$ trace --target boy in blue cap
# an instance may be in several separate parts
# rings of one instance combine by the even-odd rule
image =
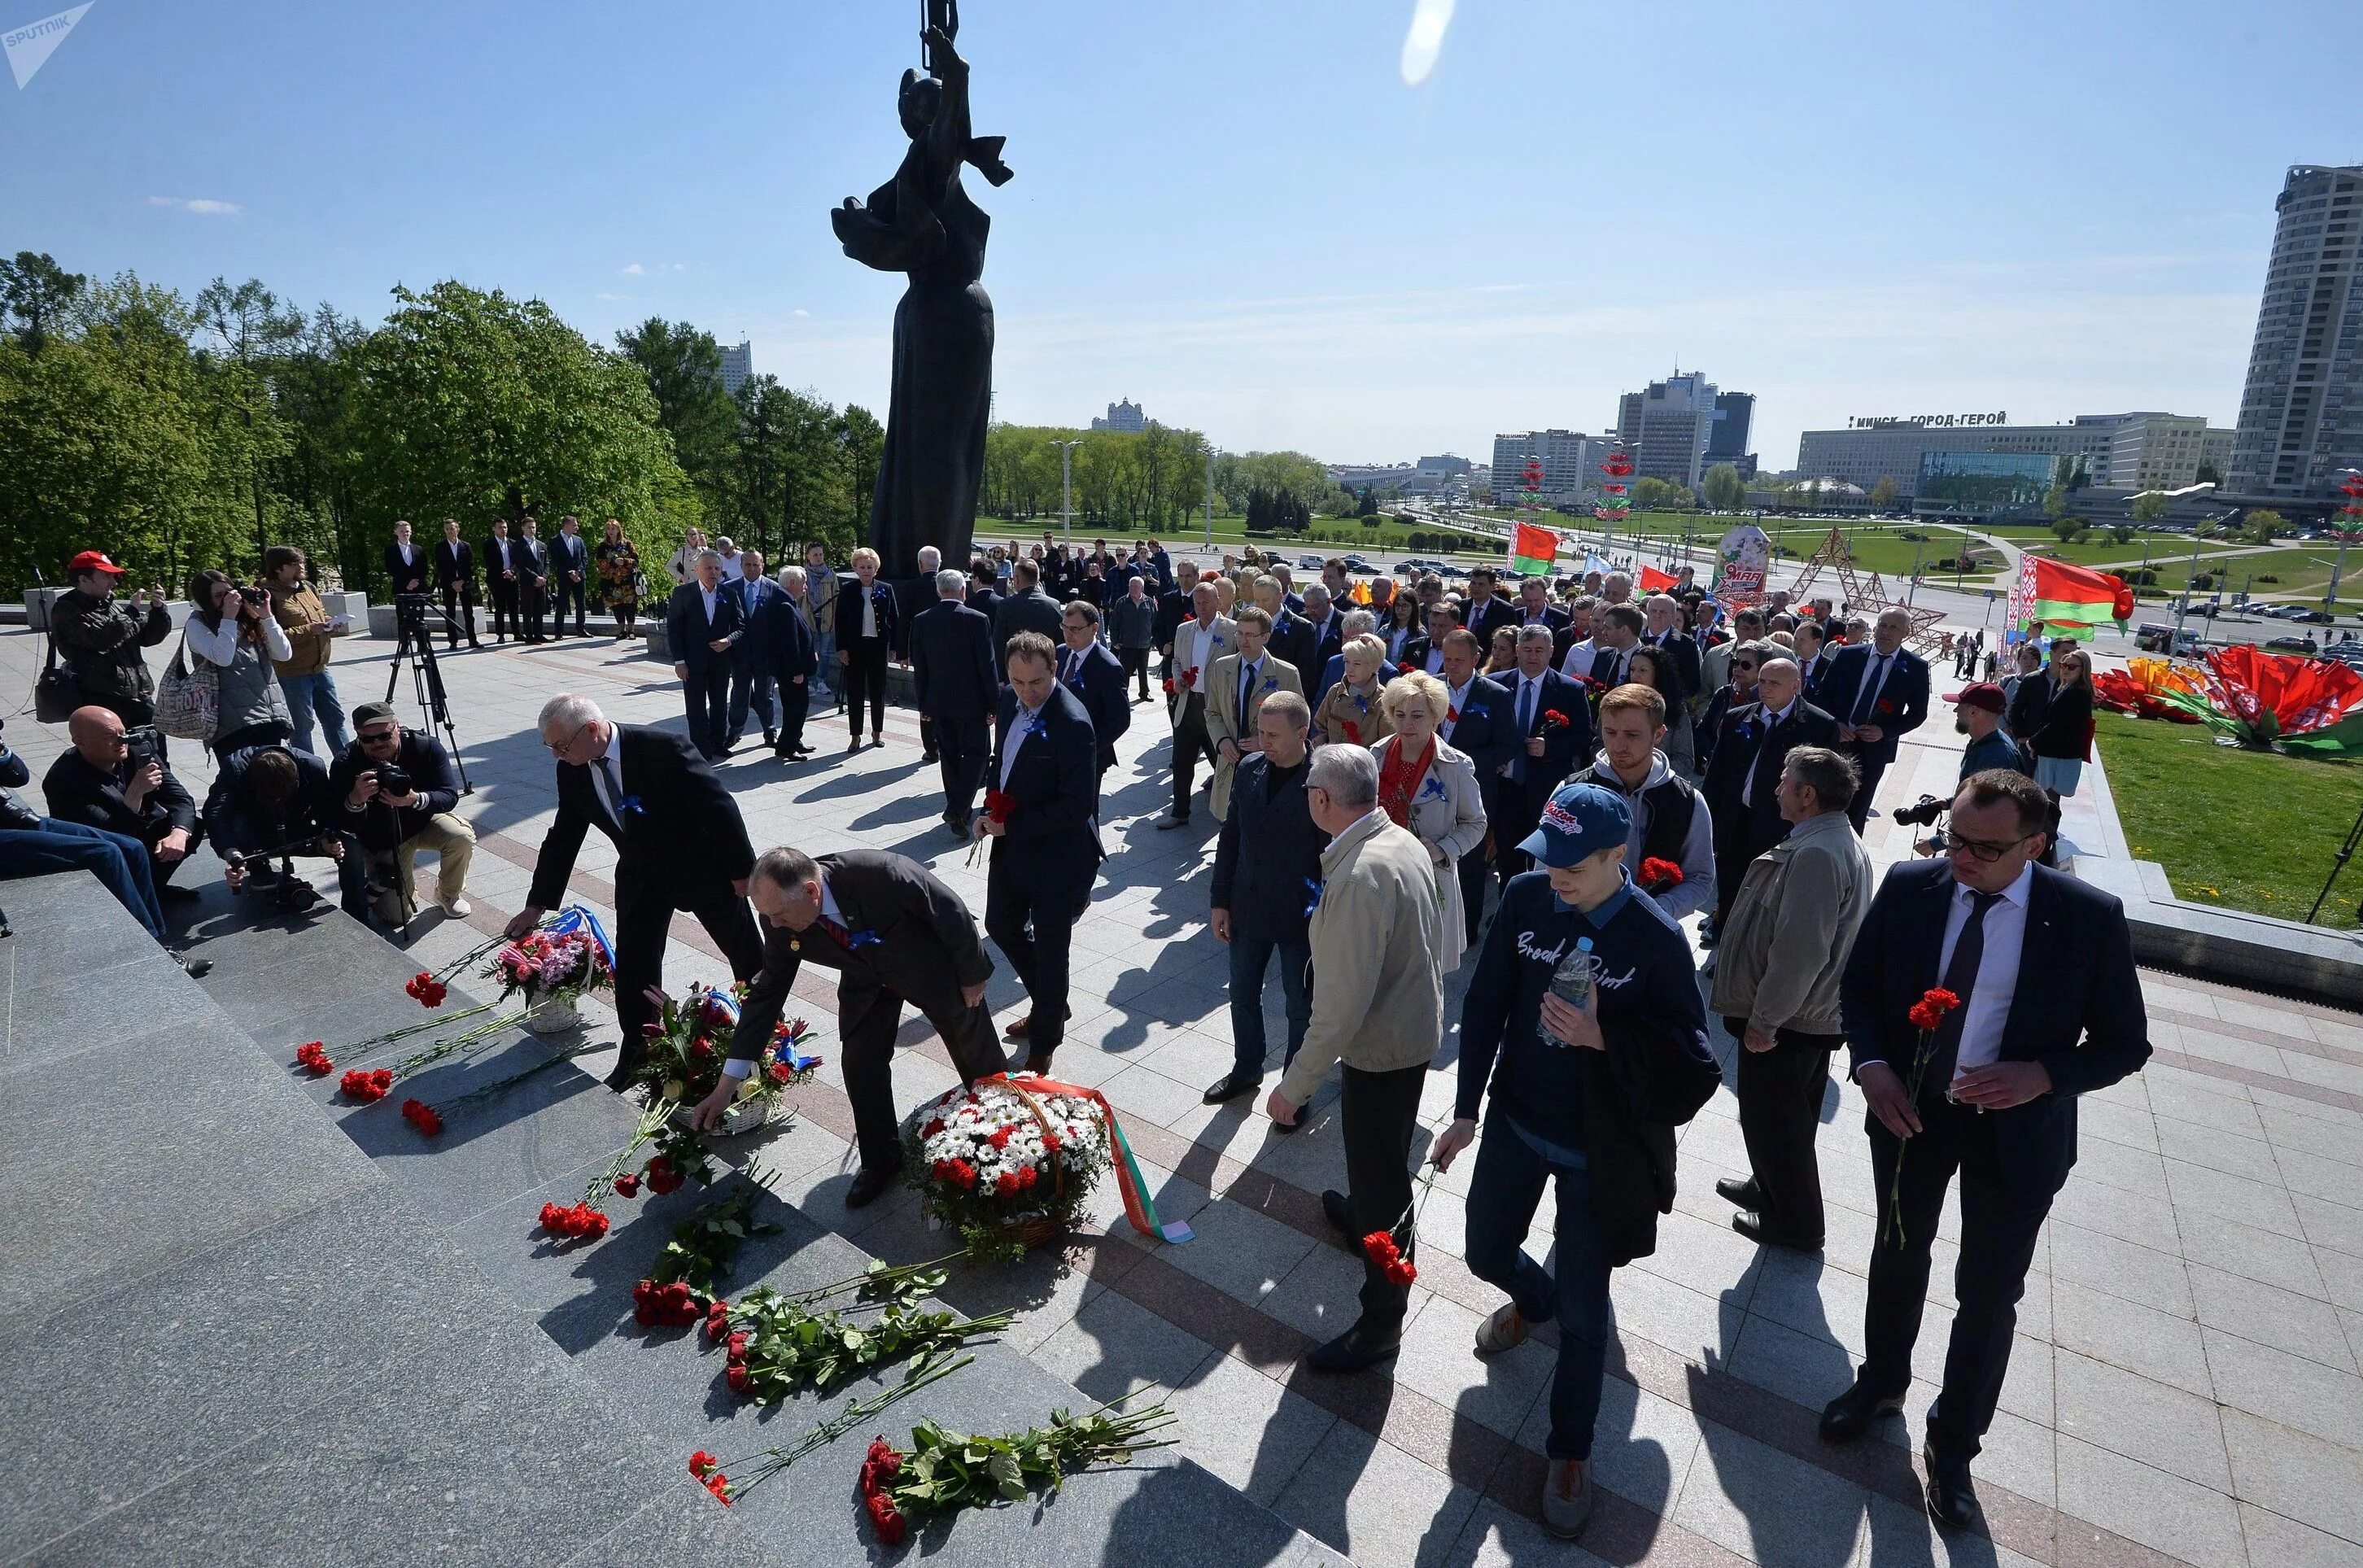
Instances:
[[[1518,846],[1538,867],[1510,880],[1495,914],[1464,1004],[1458,1111],[1430,1157],[1442,1169],[1473,1141],[1489,1077],[1495,1093],[1466,1205],[1468,1266],[1513,1297],[1479,1329],[1477,1353],[1495,1355],[1525,1340],[1537,1320],[1555,1318],[1562,1340],[1552,1390],[1542,1512],[1546,1526],[1566,1539],[1580,1533],[1592,1510],[1590,1452],[1601,1395],[1612,1269],[1654,1250],[1657,1215],[1672,1207],[1676,1125],[1686,1122],[1720,1085],[1689,944],[1679,927],[1631,883],[1624,864],[1630,815],[1618,793],[1580,782],[1556,791],[1536,831]],[[1545,1183],[1557,1179],[1557,1278],[1522,1251]],[[1591,996],[1580,1008],[1549,993],[1555,970],[1587,938],[1596,967]]]

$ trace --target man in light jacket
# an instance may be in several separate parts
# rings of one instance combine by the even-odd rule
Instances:
[[[1334,1063],[1343,1062],[1340,1115],[1350,1195],[1326,1190],[1322,1204],[1331,1222],[1358,1242],[1371,1232],[1392,1232],[1406,1261],[1414,1250],[1404,1218],[1413,1197],[1408,1158],[1428,1068],[1442,1032],[1441,914],[1429,855],[1416,836],[1395,825],[1378,803],[1378,763],[1366,748],[1338,744],[1315,752],[1304,788],[1314,825],[1332,840],[1323,854],[1308,932],[1315,984],[1312,1017],[1302,1046],[1266,1105],[1274,1121],[1292,1125]],[[1379,1261],[1366,1256],[1359,1320],[1347,1331],[1309,1353],[1307,1366],[1326,1373],[1360,1371],[1396,1353],[1407,1302],[1407,1287],[1390,1279]]]
[[[1733,1228],[1758,1243],[1816,1251],[1824,1240],[1824,1209],[1814,1143],[1832,1056],[1843,1041],[1839,999],[1840,979],[1873,890],[1869,861],[1847,817],[1859,783],[1853,760],[1827,748],[1806,746],[1790,751],[1778,782],[1779,804],[1791,833],[1750,864],[1719,943],[1710,1006],[1743,1046],[1738,1065],[1738,1114],[1752,1173],[1747,1181],[1718,1180],[1717,1192],[1739,1207]]]

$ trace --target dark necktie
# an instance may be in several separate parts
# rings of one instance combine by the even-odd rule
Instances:
[[[1862,686],[1851,722],[1858,726],[1871,722],[1873,706],[1882,680],[1887,656],[1874,653],[1867,665]]]
[[[1998,893],[1971,892],[1972,905],[1940,984],[1959,999],[1960,1005],[1947,1012],[1936,1032],[1927,1075],[1923,1081],[1923,1092],[1942,1095],[1953,1077],[1966,1018],[1981,961],[1985,936],[1982,924],[1988,912],[2003,895]]]
[[[840,948],[850,950],[849,929],[838,921],[824,915],[817,922],[821,930]]]
[[[1596,653],[1592,673],[1592,679],[1612,684],[1617,663],[1617,652],[1612,649],[1603,649]]]
[[[1520,737],[1531,738],[1534,721],[1534,711],[1539,683],[1534,680],[1523,680],[1520,684],[1517,712]],[[1514,781],[1523,784],[1526,779],[1528,759],[1522,746],[1513,760],[1514,765],[1513,774]]]
[[[1255,666],[1251,664],[1243,664],[1240,686],[1237,698],[1237,716],[1242,726],[1248,722],[1249,698],[1254,680]]]
[[[624,826],[623,812],[623,795],[613,762],[606,753],[603,752],[594,760],[606,789],[606,798],[611,816],[620,829]]]

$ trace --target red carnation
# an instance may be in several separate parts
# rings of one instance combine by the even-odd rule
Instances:
[[[1384,1264],[1393,1262],[1400,1257],[1399,1250],[1392,1235],[1384,1231],[1372,1231],[1363,1238],[1362,1248],[1366,1255],[1372,1261]]]
[[[794,1069],[785,1062],[775,1061],[769,1064],[766,1070],[767,1074],[773,1083],[783,1085],[792,1082],[794,1075]]]
[[[1941,1027],[1945,1015],[1961,1005],[1960,998],[1951,991],[1939,987],[1927,990],[1918,1003],[1914,1004],[1908,1013],[1909,1019],[1917,1029],[1933,1032]]]
[[[864,1505],[880,1544],[891,1547],[900,1545],[905,1538],[906,1521],[894,1507],[890,1495],[882,1490],[871,1492],[865,1496]]]
[[[415,1098],[405,1100],[400,1112],[405,1119],[410,1121],[422,1136],[431,1138],[438,1136],[441,1132],[443,1125],[439,1115],[431,1107]]]
[[[616,1176],[614,1183],[614,1190],[621,1196],[630,1198],[636,1196],[640,1184],[638,1176],[628,1172]]]
[[[1029,1188],[1036,1184],[1039,1173],[1037,1168],[1029,1165],[1021,1169],[1017,1173],[1019,1187]]]
[[[366,1103],[382,1099],[391,1089],[393,1079],[391,1070],[378,1069],[373,1071],[348,1070],[340,1080],[339,1091],[350,1098]]]
[[[327,1054],[322,1041],[315,1040],[299,1046],[295,1054],[296,1062],[315,1077],[326,1075],[334,1069],[335,1063]]]
[[[944,1129],[945,1124],[940,1117],[930,1119],[921,1129],[923,1138],[932,1139]]]
[[[1570,721],[1563,711],[1556,709],[1548,709],[1542,716],[1546,727],[1564,728],[1570,727]]]
[[[1457,723],[1460,717],[1460,711],[1457,706],[1448,706],[1448,721]]]
[[[1003,790],[987,788],[984,797],[984,809],[989,819],[995,824],[1006,824],[1017,803],[1013,795]]]
[[[1004,1125],[990,1135],[987,1141],[996,1150],[1004,1149],[1011,1140],[1015,1130],[1014,1125]]]
[[[1177,684],[1174,679],[1170,676],[1162,680],[1162,687],[1164,695],[1170,696],[1177,694]]]
[[[689,1053],[692,1058],[702,1058],[710,1053],[712,1048],[710,1040],[704,1036],[693,1037],[690,1044]]]
[[[693,1454],[689,1466],[689,1472],[693,1478],[704,1481],[708,1474],[719,1469],[720,1462],[707,1451],[699,1450]]]
[[[1000,1195],[1005,1197],[1014,1195],[1019,1189],[1020,1184],[1015,1172],[1004,1172],[995,1178],[995,1191]]]
[[[1417,667],[1414,662],[1408,661],[1401,661],[1397,666],[1398,672],[1403,673],[1414,673]]]
[[[1662,858],[1650,857],[1643,859],[1636,880],[1645,891],[1652,893],[1660,892],[1682,883],[1685,879],[1679,863]]]

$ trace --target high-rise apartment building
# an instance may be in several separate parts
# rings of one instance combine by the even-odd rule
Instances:
[[[2110,464],[2096,482],[2112,486],[2142,490],[2182,489],[2201,481],[2203,468],[2218,484],[2223,481],[2236,432],[2209,426],[2203,417],[2157,413],[2124,415],[2113,432]]]
[[[1556,428],[1495,435],[1492,474],[1497,505],[1514,505],[1522,486],[1522,473],[1529,458],[1538,462],[1544,475],[1539,495],[1547,505],[1567,505],[1578,502],[1596,489],[1602,479],[1598,470],[1615,443],[1613,438]]]
[[[1718,390],[1700,374],[1678,373],[1664,381],[1653,383],[1644,391],[1624,395],[1619,401],[1616,432],[1634,458],[1636,477],[1663,479],[1696,490],[1706,464],[1706,453],[1720,414]]]
[[[735,346],[722,346],[721,352],[722,383],[726,392],[734,395],[752,374],[750,344],[744,340]]]
[[[1144,429],[1147,423],[1143,407],[1127,399],[1108,406],[1105,417],[1093,417],[1091,429],[1126,432],[1138,432]]]
[[[2363,249],[2363,166],[2301,166],[2291,167],[2276,206],[2278,219],[2243,397],[2227,488],[2239,495],[2326,498],[2347,468],[2363,468],[2363,288],[2357,288],[2358,249]]]

